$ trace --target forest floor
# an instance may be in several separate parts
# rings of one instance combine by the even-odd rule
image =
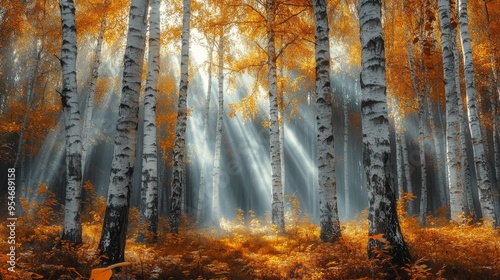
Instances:
[[[166,233],[166,222],[162,220],[158,242],[153,245],[144,245],[136,242],[138,210],[132,209],[130,218],[129,233],[125,260],[131,264],[114,273],[112,279],[297,279],[382,279],[393,278],[395,274],[407,279],[500,279],[500,233],[483,224],[457,225],[442,217],[427,217],[427,227],[420,227],[416,218],[409,218],[402,212],[401,226],[414,261],[403,268],[392,269],[385,258],[378,261],[368,259],[366,249],[368,239],[366,213],[351,221],[342,223],[342,237],[334,244],[319,241],[319,228],[301,213],[297,201],[287,213],[287,231],[285,235],[277,234],[266,220],[257,218],[251,213],[237,212],[235,220],[221,220],[220,229],[213,227],[198,228],[186,221],[177,235]],[[19,218],[16,233],[17,252],[16,273],[7,272],[8,258],[5,251],[10,245],[6,244],[7,227],[1,227],[0,256],[2,260],[0,267],[0,279],[88,279],[93,268],[98,267],[99,257],[97,252],[102,218],[97,213],[102,211],[103,203],[102,199],[99,204],[84,213],[83,245],[73,246],[60,242],[61,226],[53,226],[53,202],[31,205],[35,208]],[[387,268],[393,276],[389,277]]]

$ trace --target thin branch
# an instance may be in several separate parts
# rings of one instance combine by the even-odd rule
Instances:
[[[287,18],[280,22],[274,25],[277,26],[281,25],[287,22],[291,19],[299,15],[308,9],[306,8],[305,8],[300,11],[296,13],[291,15]]]
[[[278,52],[276,56],[276,58],[279,58],[287,47],[295,42],[299,37],[297,36],[295,36],[292,40],[284,45]]]
[[[62,97],[60,98],[64,98],[64,96],[61,91],[60,91],[56,89],[54,90]]]
[[[54,55],[60,63],[61,64],[62,64],[62,60],[55,54]]]
[[[258,42],[255,42],[255,43],[259,49],[263,51],[266,55],[268,55],[267,51],[261,46],[260,45]]]
[[[263,18],[264,22],[266,19],[266,17],[258,10],[254,7],[248,4],[237,4],[235,5],[231,5],[229,6],[243,7],[247,7],[254,11],[255,12],[262,18]]]
[[[305,41],[314,45],[316,45],[316,42],[304,37],[300,38]]]

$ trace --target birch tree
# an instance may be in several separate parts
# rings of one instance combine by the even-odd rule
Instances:
[[[359,0],[359,8],[360,38],[362,51],[361,56],[361,87],[362,99],[361,103],[362,113],[363,148],[365,171],[367,176],[369,205],[368,215],[369,227],[368,256],[372,258],[376,257],[375,250],[384,248],[384,241],[391,245],[387,248],[394,264],[406,264],[411,257],[401,231],[396,211],[396,201],[395,192],[391,175],[390,139],[389,134],[386,93],[385,62],[384,41],[382,32],[381,11],[381,0]]]
[[[413,187],[411,179],[410,168],[409,160],[405,131],[402,131],[400,136],[401,140],[402,156],[403,161],[404,177],[406,184],[406,188],[408,193],[414,194]],[[407,211],[410,216],[414,215],[415,211],[415,207],[413,199],[411,199],[408,203],[408,207]]]
[[[220,30],[218,52],[218,109],[217,114],[216,135],[214,155],[213,172],[213,182],[212,205],[212,219],[216,225],[218,224],[220,217],[220,198],[219,194],[220,186],[220,166],[221,154],[222,132],[222,128],[224,109],[224,62],[224,27],[221,25]]]
[[[500,179],[500,153],[498,145],[498,135],[497,137],[498,131],[498,125],[497,114],[498,100],[499,99],[495,98],[496,99],[491,101],[491,110],[493,122],[492,129],[492,130],[494,161],[495,176],[492,176],[492,180],[498,184],[498,183]],[[494,91],[490,85],[490,91],[494,96]]]
[[[172,182],[171,187],[172,189],[170,215],[170,231],[174,233],[178,232],[180,220],[182,203],[184,179],[185,179],[185,142],[187,119],[187,101],[188,79],[189,50],[190,30],[190,18],[191,14],[190,9],[190,0],[183,0],[183,19],[181,41],[181,74],[179,86],[179,94],[177,110],[177,121],[175,129],[175,135],[172,170]]]
[[[313,0],[313,4],[315,24],[315,47],[316,69],[316,93],[317,123],[317,154],[320,202],[320,236],[323,241],[328,241],[332,242],[338,240],[341,234],[337,206],[335,169],[334,162],[334,141],[332,119],[332,93],[330,83],[330,47],[328,34],[329,30],[326,4],[326,0]]]
[[[272,223],[277,226],[278,231],[283,232],[285,231],[284,216],[283,186],[281,179],[281,161],[279,137],[279,113],[277,87],[277,70],[276,63],[277,57],[276,52],[274,27],[277,9],[277,4],[275,0],[267,0],[265,4],[266,16],[267,53],[268,57],[267,63],[268,69],[269,100],[270,106],[270,147],[272,187]]]
[[[160,67],[159,63],[160,57],[159,38],[160,40],[160,0],[150,0],[149,31],[148,77],[146,81],[144,103],[144,134],[142,162],[141,207],[142,205],[141,222],[147,224],[146,232],[154,236],[152,241],[156,241],[156,237],[158,226],[158,172],[156,128],[156,101],[158,78]],[[137,237],[141,240],[145,236],[141,234]]]
[[[473,200],[471,179],[471,175],[467,145],[466,134],[470,134],[468,130],[468,120],[464,113],[463,100],[461,92],[462,92],[460,82],[460,70],[458,66],[460,65],[460,59],[458,50],[457,41],[453,40],[452,42],[455,65],[454,78],[457,91],[458,113],[458,117],[460,125],[460,150],[461,152],[459,156],[462,169],[460,180],[462,184],[462,190],[464,202],[464,216],[471,217],[474,222],[476,217]],[[456,38],[456,30],[452,29],[452,38]]]
[[[398,190],[397,199],[401,199],[401,194],[403,190],[404,192],[403,183],[403,172],[402,157],[401,136],[400,137],[401,132],[399,128],[397,128],[396,133],[396,158],[397,164],[396,162],[397,174],[397,184]]]
[[[122,262],[124,257],[130,200],[130,194],[132,187],[132,178],[134,170],[139,107],[139,100],[146,36],[148,0],[132,0],[129,15],[129,25],[125,52],[122,85],[122,95],[119,108],[114,145],[114,150],[111,170],[110,183],[108,189],[106,212],[99,246],[100,252],[107,257],[101,259],[102,264]]]
[[[420,91],[418,94],[418,105],[419,139],[419,156],[420,160],[421,182],[420,204],[419,221],[420,226],[424,226],[426,222],[427,209],[428,199],[427,176],[426,160],[425,141],[426,140],[424,118],[425,114],[424,103],[424,91]]]
[[[67,240],[73,243],[82,243],[81,214],[82,172],[82,147],[80,127],[80,115],[77,92],[76,62],[77,56],[77,48],[76,27],[75,10],[73,0],[61,0],[59,3],[60,7],[62,24],[62,41],[61,56],[60,60],[62,69],[62,78],[63,86],[61,94],[65,127],[66,193],[64,211],[64,225],[62,239]]]
[[[468,133],[467,126],[467,120],[464,114],[463,101],[460,80],[460,71],[459,67],[460,63],[460,58],[458,49],[458,45],[456,33],[456,28],[452,28],[451,32],[452,42],[452,50],[454,58],[454,63],[456,66],[454,69],[454,79],[457,92],[458,111],[460,148],[460,152],[459,156],[461,167],[461,171],[459,179],[461,181],[464,204],[464,210],[463,215],[475,217],[474,208],[472,197],[472,193],[470,171],[466,135]]]
[[[491,187],[491,183],[488,172],[486,160],[486,155],[483,143],[476,97],[474,70],[471,42],[468,25],[467,0],[458,0],[459,6],[460,36],[462,47],[462,51],[464,63],[464,74],[466,83],[467,111],[475,165],[476,177],[478,182],[479,198],[483,217],[492,221],[494,228],[496,225],[496,216],[493,201],[493,195]]]
[[[403,166],[402,143],[402,139],[401,135],[404,133],[403,130],[402,119],[399,113],[399,100],[397,99],[392,103],[390,103],[391,110],[394,117],[395,125],[395,129],[396,151],[396,157],[397,187],[398,192],[397,195],[397,199],[401,199],[401,195],[404,190],[403,175]]]
[[[417,95],[418,111],[418,130],[419,136],[418,140],[420,165],[421,181],[419,223],[421,227],[425,225],[427,210],[427,177],[426,160],[425,141],[426,137],[425,132],[425,106],[424,102],[427,88],[426,85],[420,85],[417,80],[415,68],[415,61],[413,49],[413,46],[408,37],[408,60],[410,71],[413,90]],[[424,29],[420,23],[420,30]]]
[[[460,180],[461,169],[461,165],[459,161],[460,150],[459,141],[459,126],[458,111],[457,92],[454,77],[454,72],[455,66],[452,48],[450,13],[450,4],[448,0],[439,0],[438,3],[441,34],[441,42],[443,65],[445,87],[446,105],[446,151],[448,175],[448,184],[450,200],[450,206],[451,218],[458,223],[459,217],[464,212],[464,199],[462,191],[462,184]]]
[[[256,43],[250,46],[246,56],[231,63],[233,69],[237,71],[252,70],[256,77],[256,85],[262,85],[268,88],[267,95],[269,99],[269,113],[270,117],[269,126],[270,135],[271,195],[272,200],[271,213],[272,221],[279,231],[284,232],[284,212],[282,166],[283,157],[280,147],[280,136],[281,132],[280,125],[280,109],[285,112],[286,106],[280,106],[280,98],[283,94],[282,74],[299,65],[299,59],[286,59],[290,56],[295,56],[297,52],[306,52],[310,50],[309,46],[305,47],[300,42],[310,28],[305,22],[302,15],[308,12],[310,6],[299,0],[288,1],[272,0],[265,1],[253,0],[251,1],[241,1],[231,6],[236,7],[242,20],[235,20],[242,35]],[[229,104],[231,111],[228,113],[232,116],[239,112],[250,117],[255,116],[256,106],[247,106],[243,102],[238,104]],[[245,100],[253,100],[257,99],[257,94],[252,94]],[[281,71],[278,73],[278,64]],[[252,28],[248,27],[249,22]],[[267,68],[265,72],[261,70]]]
[[[346,214],[346,218],[350,218],[351,210],[351,203],[350,205],[351,197],[351,191],[349,187],[349,158],[348,152],[349,130],[349,114],[348,105],[349,97],[348,95],[349,91],[343,86],[343,104],[344,126],[344,132],[343,130],[344,138],[343,140],[344,148],[343,154],[344,158],[344,194],[345,208],[344,210]],[[344,84],[348,80],[345,79],[346,75],[344,75]]]

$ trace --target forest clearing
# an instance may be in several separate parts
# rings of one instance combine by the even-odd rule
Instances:
[[[87,0],[1,0],[0,13],[0,255],[2,259],[0,279],[314,279],[500,279],[500,84],[498,76],[500,52],[500,0],[175,0]]]

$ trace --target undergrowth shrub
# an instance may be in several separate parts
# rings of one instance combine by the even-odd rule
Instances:
[[[269,214],[265,218],[257,217],[253,211],[237,210],[235,219],[221,219],[220,224],[198,228],[184,216],[178,234],[169,233],[167,220],[161,216],[159,223],[158,243],[150,245],[135,242],[138,225],[138,211],[131,208],[130,225],[125,259],[133,264],[114,274],[113,279],[328,279],[385,279],[397,277],[404,279],[500,279],[500,238],[497,231],[482,223],[461,226],[447,221],[446,214],[428,218],[429,226],[424,228],[418,226],[418,220],[405,214],[405,206],[413,195],[407,194],[399,201],[398,208],[403,234],[415,261],[403,267],[393,267],[387,252],[389,248],[383,246],[377,251],[378,257],[371,260],[367,258],[368,224],[365,211],[355,220],[342,223],[342,235],[336,243],[325,243],[320,240],[318,226],[310,222],[306,214],[301,211],[299,201],[293,196],[288,197],[288,208],[286,214],[286,234],[278,234],[272,227]],[[45,217],[46,225],[36,225],[34,213],[26,209],[24,220],[35,225],[33,229],[22,229],[25,238],[20,248],[19,273],[14,279],[29,279],[40,276],[46,279],[86,279],[99,263],[97,248],[104,209],[98,197],[86,196],[91,200],[84,202],[96,212],[87,211],[83,227],[85,244],[75,246],[59,241],[61,228],[47,222],[59,223],[49,209],[56,207],[50,200],[51,195],[42,189],[40,193],[50,199],[33,205]],[[8,279],[4,269],[0,274],[1,279]],[[0,240],[0,246],[5,246],[5,241]],[[0,233],[4,235],[5,229],[0,228]]]
[[[89,179],[84,183],[83,188],[84,198],[82,204],[82,213],[81,217],[82,223],[87,225],[98,224],[102,224],[106,207],[106,202],[104,196],[98,195],[95,191],[95,187]]]

